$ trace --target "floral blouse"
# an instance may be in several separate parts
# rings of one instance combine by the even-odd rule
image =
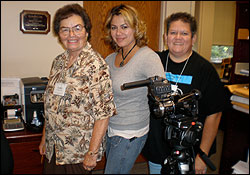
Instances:
[[[116,110],[113,98],[112,86],[109,72],[109,68],[100,54],[94,51],[88,41],[86,47],[81,52],[75,63],[68,69],[67,66],[69,59],[69,54],[67,50],[62,54],[56,57],[53,62],[49,77],[49,81],[44,94],[44,106],[46,126],[45,125],[46,145],[46,157],[51,160],[55,146],[56,160],[56,165],[70,164],[74,164],[83,162],[84,155],[88,151],[94,125],[94,121],[108,118],[116,114]],[[63,83],[66,87],[63,95],[58,95],[54,90],[57,83]],[[97,161],[100,161],[105,150],[105,137],[104,137],[99,149]]]

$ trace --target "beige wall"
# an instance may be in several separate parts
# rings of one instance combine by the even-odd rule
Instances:
[[[37,76],[41,77],[44,76],[48,76],[52,61],[56,56],[64,51],[60,44],[58,44],[57,39],[53,36],[51,30],[47,35],[37,34],[23,34],[19,28],[20,13],[24,10],[31,10],[48,11],[51,16],[51,22],[53,18],[56,10],[66,4],[76,2],[82,5],[84,1],[1,1],[1,77],[4,78],[15,77],[19,78]],[[161,3],[166,5],[161,7],[164,11],[165,16],[166,16],[175,11],[186,11],[193,14],[195,8],[195,15],[198,20],[198,39],[197,43],[194,47],[199,53],[207,59],[210,59],[211,51],[211,46],[216,38],[217,44],[221,39],[217,36],[222,36],[224,41],[232,42],[233,34],[229,38],[230,33],[234,33],[234,27],[225,27],[228,29],[225,33],[225,29],[221,30],[214,29],[214,26],[218,26],[218,24],[214,24],[215,18],[217,18],[219,12],[215,10],[219,7],[226,7],[219,11],[223,11],[230,14],[225,16],[227,20],[221,20],[225,22],[222,26],[231,26],[235,24],[231,21],[235,21],[233,14],[235,14],[232,4],[236,1],[217,1],[205,1],[196,1],[194,7],[194,1],[172,2],[173,1],[168,1]],[[162,45],[159,49],[160,51],[163,47]],[[162,43],[160,39],[158,43]],[[160,32],[160,37],[162,36]]]
[[[207,59],[210,60],[211,54],[211,48],[213,44],[229,45],[233,45],[234,39],[235,22],[236,10],[236,1],[200,1],[196,3],[195,10],[195,16],[197,20],[198,26],[198,36],[197,41],[195,47],[198,52]]]
[[[209,60],[210,60],[211,52],[211,48],[213,40],[213,35],[214,17],[215,1],[200,1],[198,2],[197,2],[195,7],[196,11],[195,12],[195,16],[197,20],[198,29],[197,32],[197,40],[195,46],[194,46],[198,52],[200,54],[205,58]]]
[[[215,1],[215,11],[214,18],[213,37],[213,44],[220,45],[234,45],[235,22],[236,18],[236,2],[234,1]]]
[[[198,52],[200,54],[205,58],[210,61],[211,53],[211,48],[213,44],[226,45],[233,45],[234,43],[235,20],[236,14],[236,1],[197,1],[195,7],[196,11],[195,12],[195,16],[197,20],[198,26],[198,36],[197,41],[194,47]],[[213,64],[219,75],[221,70],[221,64]]]
[[[19,78],[37,76],[41,77],[44,76],[48,76],[50,69],[52,61],[56,56],[64,51],[60,44],[58,44],[57,39],[53,35],[51,31],[47,35],[41,34],[25,34],[20,31],[20,13],[24,10],[32,10],[47,11],[51,16],[51,23],[54,16],[55,11],[59,8],[66,4],[77,2],[81,5],[84,3],[81,1],[1,1],[1,77],[8,78],[16,77]]]

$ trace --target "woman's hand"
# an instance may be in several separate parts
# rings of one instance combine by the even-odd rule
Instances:
[[[207,168],[206,164],[205,164],[199,155],[197,155],[195,161],[195,174],[206,174]]]
[[[84,169],[88,170],[89,171],[93,170],[96,166],[97,165],[96,160],[97,162],[97,154],[92,154],[94,155],[87,153],[86,153],[84,157],[83,164]]]
[[[39,147],[40,156],[41,155],[45,155],[45,139],[46,138],[42,137]]]

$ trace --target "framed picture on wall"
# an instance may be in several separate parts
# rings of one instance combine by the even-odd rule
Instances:
[[[46,11],[25,10],[24,10],[20,13],[20,29],[23,33],[38,34],[47,34],[50,30],[50,14]]]

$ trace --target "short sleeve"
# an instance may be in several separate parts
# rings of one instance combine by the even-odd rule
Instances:
[[[93,105],[92,110],[93,108],[93,115],[95,119],[95,120],[99,120],[107,118],[112,116],[116,114],[116,110],[115,105],[113,99],[112,82],[110,78],[109,69],[108,65],[105,63],[103,63],[98,70],[93,76],[92,79],[93,77],[90,87],[90,97]]]

